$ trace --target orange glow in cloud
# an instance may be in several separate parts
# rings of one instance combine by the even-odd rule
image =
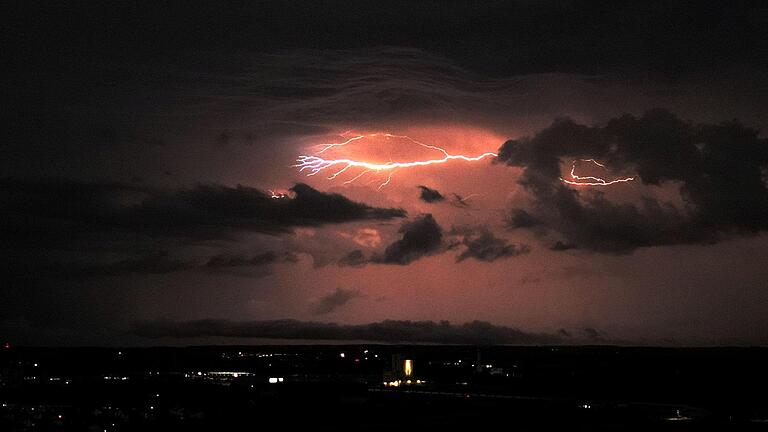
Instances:
[[[344,183],[348,184],[356,181],[369,173],[376,174],[387,172],[387,179],[381,182],[378,188],[382,188],[391,182],[395,170],[412,168],[447,163],[453,161],[474,162],[498,156],[493,152],[486,152],[475,155],[453,154],[441,147],[421,142],[406,135],[396,135],[388,133],[374,133],[370,134],[355,135],[341,142],[335,143],[324,143],[317,146],[319,150],[313,155],[300,155],[294,166],[301,172],[308,171],[308,176],[313,176],[327,170],[330,174],[327,179],[332,180],[352,170]],[[364,143],[369,153],[375,153],[384,149],[388,149],[389,161],[385,162],[377,161],[374,156],[355,158],[350,156],[335,158],[321,155],[328,151],[341,152],[351,145],[359,146]],[[407,156],[414,151],[414,147],[424,153],[423,157]],[[400,153],[404,160],[392,161],[393,153]]]
[[[382,240],[380,232],[374,228],[362,228],[353,233],[345,232],[338,232],[339,235],[344,238],[350,239],[360,246],[370,248],[378,247],[381,244]]]
[[[267,191],[272,199],[281,199],[286,198],[290,196],[288,191],[282,191],[274,189],[267,189]]]

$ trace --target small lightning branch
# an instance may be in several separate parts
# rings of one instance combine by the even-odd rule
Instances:
[[[628,177],[618,178],[611,180],[607,180],[599,177],[589,176],[580,176],[575,173],[577,162],[590,162],[595,165],[604,169],[608,169],[602,164],[594,159],[581,159],[579,160],[574,160],[572,164],[572,168],[570,171],[571,180],[560,177],[560,180],[566,184],[580,186],[606,186],[626,182],[633,181],[635,177]]]

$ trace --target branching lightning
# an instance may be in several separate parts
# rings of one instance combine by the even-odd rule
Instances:
[[[575,172],[577,162],[590,162],[604,169],[608,169],[602,164],[594,159],[582,159],[578,160],[573,160],[572,167],[570,174],[572,180],[568,180],[560,177],[560,180],[565,183],[570,185],[585,186],[606,186],[618,183],[633,181],[635,177],[624,177],[611,180],[607,180],[599,177],[589,176],[578,176]]]
[[[424,143],[405,135],[396,135],[388,133],[373,133],[375,134],[357,135],[338,143],[326,143],[318,145],[319,149],[315,155],[299,155],[294,166],[301,172],[308,171],[308,176],[312,176],[327,170],[332,172],[327,179],[332,180],[351,169],[362,169],[359,173],[344,182],[346,184],[352,183],[368,173],[373,173],[389,172],[387,179],[379,185],[379,190],[390,183],[395,170],[440,164],[456,160],[471,162],[478,161],[488,157],[497,157],[496,153],[488,152],[475,156],[457,155],[451,154],[443,148],[433,145]],[[376,137],[381,137],[401,139],[425,148],[436,151],[443,156],[439,158],[398,162],[389,161],[385,163],[381,163],[347,158],[329,159],[319,156],[330,149],[346,146],[360,140],[368,139]]]
[[[388,173],[386,180],[378,185],[379,190],[386,186],[392,181],[395,170],[441,164],[456,160],[468,162],[475,162],[490,157],[498,157],[496,153],[486,152],[476,156],[469,156],[461,154],[452,154],[443,148],[419,141],[406,135],[397,135],[389,133],[355,134],[345,132],[339,135],[346,139],[340,142],[317,144],[318,149],[314,155],[301,155],[297,157],[295,166],[301,172],[308,171],[307,176],[314,176],[325,171],[329,172],[328,179],[333,180],[351,170],[353,175],[342,183],[347,184],[353,183],[369,173]],[[408,142],[439,153],[441,157],[432,159],[401,161],[391,161],[383,163],[349,158],[328,159],[320,155],[327,151],[350,145],[362,140],[372,139],[377,137],[392,138],[404,140]],[[607,186],[619,183],[634,181],[635,177],[622,177],[609,180],[594,176],[581,176],[576,174],[576,167],[578,162],[589,162],[603,169],[608,170],[606,166],[594,159],[578,159],[573,161],[569,179],[559,178],[564,183],[576,186]],[[463,204],[469,196],[459,200]],[[374,178],[368,184],[378,181]],[[283,196],[272,196],[279,199]]]

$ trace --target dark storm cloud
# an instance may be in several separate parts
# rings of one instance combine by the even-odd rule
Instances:
[[[506,240],[495,236],[488,227],[481,226],[479,227],[456,227],[452,230],[452,234],[457,234],[463,237],[461,243],[465,248],[457,257],[457,262],[465,260],[469,258],[473,258],[479,261],[491,262],[501,258],[512,257],[530,252],[530,247],[523,244],[511,244]]]
[[[291,189],[295,196],[275,199],[261,190],[244,186],[230,187],[218,185],[200,185],[190,189],[155,196],[143,201],[134,214],[144,226],[165,230],[173,228],[183,235],[197,231],[204,235],[211,229],[240,230],[270,233],[286,232],[297,226],[312,226],[372,219],[383,220],[405,217],[405,210],[377,208],[352,201],[339,194],[320,192],[307,185],[299,183]]]
[[[287,167],[304,145],[351,128],[359,131],[446,125],[469,126],[515,137],[545,127],[554,116],[571,114],[587,121],[601,121],[620,112],[639,112],[653,106],[668,106],[688,117],[703,120],[737,117],[762,126],[767,118],[768,10],[761,1],[717,2],[653,1],[616,4],[574,0],[461,2],[396,0],[391,2],[327,0],[298,4],[273,0],[224,5],[194,1],[179,7],[160,3],[90,2],[16,2],[4,11],[4,75],[0,88],[7,109],[1,110],[3,147],[0,169],[4,176],[36,176],[142,182],[146,185],[199,182],[281,184],[296,173]],[[405,216],[391,209],[360,209],[334,214],[336,206],[320,191],[328,213],[291,202],[265,203],[260,191],[211,185],[171,190],[164,187],[65,182],[70,185],[32,193],[20,189],[8,194],[0,178],[0,250],[7,258],[0,270],[28,277],[47,273],[40,267],[69,265],[74,255],[84,261],[69,272],[82,274],[167,273],[193,266],[203,271],[266,267],[261,256],[235,253],[230,240],[254,239],[281,242],[285,239],[245,233],[281,234],[297,227],[371,218],[378,211],[383,219]],[[760,206],[740,197],[748,188],[731,178],[717,195],[734,192],[734,205],[721,205],[701,192],[716,189],[724,168],[707,165],[698,181],[669,180],[653,169],[688,159],[684,151],[660,155],[655,135],[639,137],[627,159],[606,157],[612,168],[634,175],[642,159],[647,181],[686,183],[689,206],[671,206],[657,200],[625,205],[585,190],[580,198],[550,179],[548,150],[522,152],[529,190],[535,198],[525,217],[510,216],[511,226],[550,236],[544,244],[555,250],[574,249],[626,252],[643,245],[714,241],[731,233],[763,229],[730,221],[758,218],[741,215],[713,218],[714,214],[759,212]],[[78,284],[52,283],[39,291],[13,278],[2,277],[0,303],[6,316],[98,329],[136,313],[165,314],[161,303],[147,307],[138,283],[129,290],[98,286],[83,295]],[[234,317],[240,305],[208,303],[208,281],[196,280],[179,288],[191,293],[188,305],[179,305],[179,316],[197,316],[193,304],[200,303]],[[430,254],[464,251],[464,240],[444,237]],[[342,260],[346,265],[363,266],[372,260],[356,250]],[[487,240],[476,249],[494,257],[505,248]],[[222,247],[199,256],[177,249]],[[471,201],[445,194],[453,206],[466,207]],[[594,139],[575,129],[564,139]],[[710,310],[720,302],[710,298],[697,309]],[[106,332],[97,343],[116,343]],[[259,245],[248,250],[283,250]],[[92,260],[85,252],[108,255]],[[71,260],[61,265],[60,250]],[[133,277],[114,283],[128,286]]]
[[[515,328],[493,325],[487,322],[477,321],[456,325],[443,321],[439,322],[427,321],[400,321],[388,320],[375,323],[356,325],[347,325],[332,323],[308,322],[292,320],[256,321],[236,322],[232,320],[205,320],[178,322],[160,321],[134,323],[133,334],[147,338],[236,337],[275,339],[332,340],[357,340],[391,342],[422,343],[467,344],[556,344],[562,342],[562,338],[556,335],[539,333],[527,333]]]
[[[83,278],[103,276],[115,276],[135,273],[138,274],[165,274],[190,269],[198,265],[194,262],[172,257],[167,251],[157,251],[157,252],[110,263],[96,264],[98,263],[70,263],[65,265],[60,268],[63,276],[73,278]]]
[[[184,177],[184,168],[169,169],[163,155],[190,144],[177,138],[190,124],[211,126],[203,131],[207,143],[222,134],[226,143],[252,143],[254,151],[273,147],[276,137],[337,133],[344,128],[376,128],[412,121],[440,121],[508,129],[510,122],[539,125],[553,114],[578,112],[592,118],[604,118],[617,103],[631,111],[649,106],[648,95],[675,93],[687,107],[702,100],[688,96],[704,94],[715,106],[697,111],[754,112],[757,119],[765,117],[763,81],[768,57],[765,9],[759,1],[725,5],[712,2],[684,6],[664,0],[619,7],[579,1],[452,3],[429,1],[416,7],[404,0],[384,5],[368,0],[351,9],[342,0],[302,5],[301,9],[275,0],[220,7],[194,2],[195,6],[174,8],[127,5],[113,9],[97,3],[49,7],[23,2],[3,17],[8,30],[6,79],[0,82],[8,106],[4,139],[8,148],[0,162],[1,171],[25,176],[31,168],[64,176],[102,174],[127,179],[137,175],[157,180],[165,170]],[[755,82],[734,81],[733,75],[712,75],[710,70],[733,67]],[[690,72],[706,79],[705,88],[675,85]],[[157,137],[164,143],[163,152],[149,149],[144,137]],[[720,90],[722,82],[735,87],[725,98],[706,90]],[[128,154],[135,163],[122,163]]]
[[[44,281],[79,280],[95,277],[124,275],[129,274],[166,274],[184,270],[195,267],[195,263],[171,256],[167,251],[156,251],[151,253],[141,254],[125,259],[108,262],[96,262],[92,260],[54,260],[46,255],[20,258],[11,256],[5,258],[7,265],[0,270],[0,275],[7,280],[21,281],[22,280],[39,282]]]
[[[3,278],[21,283],[47,284],[59,277],[70,280],[133,274],[166,274],[183,271],[225,272],[236,271],[258,276],[270,271],[267,265],[279,262],[296,262],[296,256],[290,253],[263,252],[253,255],[227,252],[239,238],[238,233],[251,232],[271,234],[287,233],[296,226],[311,226],[371,219],[384,220],[406,216],[404,210],[379,208],[352,201],[341,195],[320,192],[304,184],[298,184],[292,189],[293,197],[274,199],[260,190],[244,186],[200,185],[185,189],[162,189],[118,183],[90,183],[69,181],[0,179],[0,208],[5,219],[0,229],[5,242],[0,250],[7,264],[0,269]],[[197,251],[191,259],[184,249],[195,245],[224,250],[202,259]]]
[[[272,234],[287,232],[298,226],[312,226],[372,219],[383,220],[405,217],[405,211],[400,209],[375,208],[362,203],[354,202],[339,194],[320,192],[304,184],[297,184],[291,190],[295,196],[275,199],[260,190],[246,186],[200,185],[186,189],[170,190],[135,186],[116,183],[87,183],[48,180],[32,181],[5,179],[0,182],[0,205],[7,220],[1,231],[15,243],[30,247],[41,245],[49,246],[57,241],[62,245],[78,238],[96,237],[98,233],[110,232],[117,236],[127,233],[137,233],[156,237],[225,238],[238,231],[248,231]]]
[[[418,187],[420,190],[420,199],[425,202],[430,203],[438,202],[444,200],[445,198],[439,191],[426,186],[420,185]]]
[[[59,48],[52,53],[64,56],[86,53],[103,57],[121,56],[134,63],[196,49],[214,52],[239,52],[256,49],[268,52],[292,48],[347,49],[382,46],[410,46],[433,50],[476,70],[492,73],[526,73],[604,70],[611,67],[636,68],[674,73],[700,69],[722,62],[766,63],[766,11],[760,1],[745,1],[725,4],[713,1],[687,2],[661,0],[615,4],[575,1],[511,1],[457,2],[396,0],[383,3],[372,0],[359,1],[352,7],[344,0],[330,0],[319,2],[303,2],[300,7],[281,1],[229,2],[225,5],[194,1],[179,7],[169,7],[165,4],[139,5],[123,1],[113,8],[99,2],[82,2],[75,5],[48,5],[26,2],[8,10],[3,22],[9,27],[7,48],[13,59],[43,61],[51,46]],[[290,86],[273,90],[277,95],[291,94]]]
[[[11,264],[0,272],[5,277],[38,281],[49,280],[64,280],[74,281],[97,277],[120,276],[132,274],[166,274],[184,271],[220,272],[261,268],[259,275],[269,274],[269,270],[263,269],[270,264],[284,262],[296,263],[296,257],[289,253],[279,254],[270,251],[250,256],[237,254],[219,254],[206,259],[193,259],[176,257],[167,251],[157,251],[137,255],[121,260],[106,261],[94,259],[90,260],[62,260],[54,261],[47,257],[38,257],[31,259],[8,258],[6,262]]]
[[[755,234],[768,228],[768,190],[764,179],[768,162],[768,144],[757,132],[734,121],[717,124],[698,124],[685,121],[666,111],[657,109],[638,117],[627,115],[610,120],[603,126],[584,126],[567,119],[560,119],[531,138],[507,141],[500,149],[498,161],[524,169],[519,182],[529,191],[533,199],[530,210],[515,210],[508,221],[511,228],[531,227],[551,231],[562,237],[562,243],[581,249],[623,254],[640,247],[676,244],[714,242],[733,234]],[[638,203],[614,203],[598,189],[583,189],[579,192],[559,181],[561,163],[580,158],[596,158],[618,171],[635,173],[644,185],[679,185],[684,206],[645,197]]]
[[[443,247],[443,231],[431,214],[419,215],[415,220],[403,223],[399,231],[403,235],[400,239],[387,246],[382,254],[374,256],[371,261],[376,263],[389,264],[406,265],[424,256],[439,252]]]
[[[607,118],[619,105],[621,110],[637,110],[671,101],[698,115],[721,111],[764,120],[764,69],[734,67],[753,81],[737,80],[738,89],[723,90],[734,83],[733,73],[704,74],[706,83],[701,85],[644,75],[645,66],[675,72],[687,69],[680,54],[702,53],[699,44],[669,56],[637,62],[638,69],[613,70],[628,51],[612,45],[614,37],[595,37],[585,44],[568,32],[549,42],[551,27],[531,40],[527,48],[506,45],[521,38],[511,19],[529,24],[558,17],[568,21],[594,13],[600,19],[617,13],[613,10],[590,10],[577,1],[568,13],[558,6],[546,17],[534,6],[536,20],[526,20],[518,9],[508,20],[494,22],[499,26],[493,33],[471,32],[473,38],[484,35],[505,46],[501,55],[490,55],[487,42],[479,45],[484,49],[467,49],[477,40],[462,38],[463,55],[421,44],[422,37],[391,43],[364,44],[364,37],[351,44],[345,42],[316,46],[314,40],[269,49],[262,39],[236,54],[223,50],[198,51],[202,45],[192,44],[189,51],[172,50],[173,55],[159,56],[135,63],[114,56],[90,58],[83,53],[94,53],[92,45],[69,56],[66,49],[58,49],[60,68],[50,67],[51,58],[21,61],[17,79],[8,81],[10,106],[19,107],[5,123],[7,150],[0,167],[10,175],[26,175],[31,167],[64,176],[131,178],[135,176],[162,182],[168,170],[183,179],[190,173],[172,155],[186,150],[190,140],[180,138],[194,125],[205,128],[199,158],[227,155],[247,143],[254,152],[270,150],[271,157],[283,157],[297,149],[276,144],[287,137],[337,133],[345,129],[365,130],[417,122],[457,123],[502,130],[539,128],[553,115],[577,112],[589,118]],[[654,56],[665,43],[644,42],[637,53]],[[223,175],[210,168],[193,174],[194,178],[219,178]],[[587,51],[608,43],[608,49],[598,49],[599,55],[583,55],[573,44]],[[500,4],[485,10],[486,18],[498,19]],[[162,137],[162,148],[144,143],[146,137]],[[748,34],[762,28],[742,22],[739,28]],[[17,36],[40,24],[36,17],[29,26],[20,26]],[[742,19],[730,7],[719,17]],[[41,30],[20,40],[29,41],[50,33]],[[750,49],[742,59],[751,61],[760,50]],[[609,69],[595,68],[600,59],[611,65]],[[118,35],[111,27],[101,42]],[[24,50],[24,53],[51,53],[49,49]],[[645,19],[653,16],[655,8],[643,9]],[[447,37],[442,25],[431,31]],[[717,41],[735,37],[730,30]],[[298,11],[288,7],[286,20]],[[708,35],[719,26],[706,26]],[[765,12],[749,15],[759,20]],[[642,39],[628,38],[626,42],[637,43]],[[530,62],[532,54],[543,63]],[[706,93],[706,107],[699,107]],[[509,39],[498,35],[513,32]],[[85,24],[102,23],[96,19]]]
[[[296,262],[298,259],[293,253],[288,253],[280,255],[270,251],[259,254],[250,256],[241,254],[221,254],[213,256],[206,261],[205,267],[213,269],[222,269],[238,267],[257,266],[265,265],[280,261],[285,262]]]
[[[312,308],[312,312],[318,315],[323,315],[331,313],[347,304],[354,299],[364,296],[361,291],[352,289],[346,289],[339,287],[333,292],[319,299],[319,300]]]

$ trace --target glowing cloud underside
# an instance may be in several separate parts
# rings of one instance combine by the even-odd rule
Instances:
[[[379,185],[378,190],[390,183],[395,170],[427,166],[446,163],[454,160],[469,162],[474,162],[490,157],[496,157],[497,153],[487,152],[477,156],[455,155],[451,154],[441,147],[423,143],[405,135],[395,135],[387,133],[357,135],[339,143],[319,144],[320,150],[314,155],[300,155],[294,165],[300,172],[309,171],[308,176],[313,176],[327,170],[332,173],[327,179],[332,180],[351,169],[355,171],[354,175],[343,183],[348,184],[356,181],[368,173],[379,173],[388,172],[387,179]],[[352,144],[358,141],[378,137],[402,139],[409,143],[418,145],[427,149],[436,151],[442,157],[430,159],[380,163],[363,160],[359,160],[347,158],[327,159],[320,155],[328,150]]]
[[[632,181],[636,178],[632,177],[625,177],[608,180],[599,177],[589,176],[580,176],[575,174],[576,165],[579,160],[574,160],[572,164],[572,168],[570,172],[571,180],[560,177],[560,180],[565,183],[570,185],[585,186],[606,186],[614,184]],[[580,162],[590,162],[604,169],[608,169],[604,165],[598,162],[594,159],[581,159]]]

